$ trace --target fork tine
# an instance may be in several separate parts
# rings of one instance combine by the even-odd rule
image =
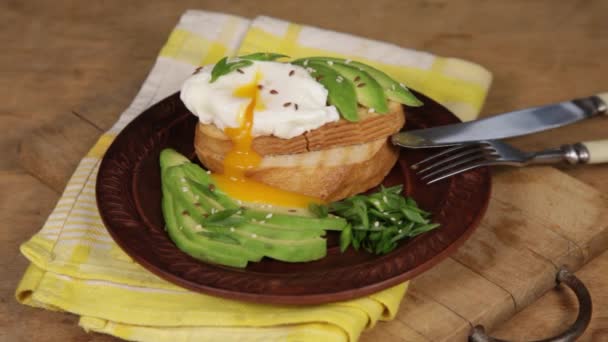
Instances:
[[[442,167],[438,169],[424,175],[424,176],[420,179],[425,180],[435,175],[454,168],[461,165],[477,161],[482,161],[484,160],[486,156],[482,155],[475,155],[470,157],[459,160],[451,164]]]
[[[468,165],[462,167],[448,172],[440,175],[432,179],[427,182],[427,185],[429,185],[444,179],[448,178],[457,174],[461,173],[480,167],[493,165],[500,164],[500,162],[498,161],[486,161],[484,162],[480,162]]]
[[[417,170],[417,174],[422,174],[452,161],[458,159],[474,154],[482,155],[485,150],[486,152],[486,147],[482,145],[478,147],[467,149],[462,152],[455,154],[451,155],[444,159],[442,159],[418,171]]]
[[[417,169],[423,164],[427,163],[437,158],[460,150],[468,148],[479,145],[476,143],[471,143],[467,144],[457,145],[456,146],[449,148],[438,153],[432,155],[412,165],[411,168],[412,169],[416,170]]]

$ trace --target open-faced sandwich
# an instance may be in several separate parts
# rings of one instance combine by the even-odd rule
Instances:
[[[380,255],[396,248],[398,241],[435,228],[428,220],[429,214],[419,209],[413,200],[402,196],[401,187],[385,188],[368,195],[360,194],[379,185],[397,161],[398,152],[389,142],[389,136],[403,128],[406,121],[404,106],[418,106],[422,103],[403,85],[379,70],[360,62],[328,57],[312,57],[286,61],[287,56],[268,53],[258,53],[232,59],[224,58],[216,64],[199,68],[182,86],[181,99],[189,110],[200,119],[195,131],[195,152],[207,171],[170,149],[161,154],[163,193],[163,209],[169,235],[181,250],[199,259],[230,266],[243,267],[250,261],[258,261],[265,256],[288,262],[302,262],[322,258],[326,252],[325,230],[341,231],[341,250],[350,246]]]

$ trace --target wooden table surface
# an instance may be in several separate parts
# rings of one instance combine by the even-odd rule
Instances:
[[[564,1],[543,0],[531,1],[426,0],[408,1],[204,1],[38,1],[5,0],[0,5],[0,38],[3,48],[0,58],[0,149],[0,269],[4,270],[0,282],[0,341],[113,341],[111,337],[83,332],[77,325],[77,316],[29,308],[15,303],[13,292],[27,264],[18,251],[18,245],[36,232],[52,209],[76,164],[103,131],[111,125],[137,92],[167,36],[183,11],[193,8],[226,12],[249,17],[263,14],[395,43],[403,46],[471,60],[484,65],[494,73],[494,82],[483,115],[564,100],[608,90],[608,64],[605,57],[608,53],[608,0]],[[550,292],[492,332],[507,339],[540,338],[558,332],[576,316],[576,304],[571,294],[563,289]],[[608,255],[606,251],[577,273],[590,288],[594,303],[594,320],[582,340],[608,341]],[[599,118],[563,129],[514,140],[515,145],[528,148],[541,148],[582,140],[608,138],[608,118]],[[608,192],[608,166],[588,166],[564,171],[604,192]]]

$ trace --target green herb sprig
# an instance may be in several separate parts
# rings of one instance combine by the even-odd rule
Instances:
[[[345,218],[350,225],[341,232],[340,241],[340,248],[343,252],[351,245],[357,250],[362,248],[371,253],[378,254],[385,254],[395,249],[400,240],[413,237],[436,228],[440,225],[430,222],[430,213],[419,208],[416,202],[411,198],[402,196],[402,185],[387,188],[383,187],[378,191],[369,195],[356,195],[340,201],[331,203],[327,206],[314,204],[309,208],[312,213],[320,217],[331,214]]]
[[[227,74],[245,67],[252,65],[254,61],[273,61],[280,58],[289,57],[286,55],[274,53],[255,53],[251,54],[237,57],[229,61],[227,56],[223,58],[217,62],[211,72],[211,76],[210,83],[214,82],[220,77]]]

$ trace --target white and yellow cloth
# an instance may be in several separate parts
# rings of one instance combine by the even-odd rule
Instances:
[[[223,299],[191,292],[160,279],[133,262],[111,239],[100,220],[95,201],[94,189],[99,162],[112,140],[123,127],[146,108],[178,90],[183,80],[191,74],[196,66],[215,62],[223,56],[264,51],[280,52],[295,58],[314,55],[339,56],[363,61],[384,70],[400,81],[440,102],[464,119],[474,118],[479,112],[491,81],[491,74],[480,66],[458,59],[438,57],[428,53],[405,49],[393,45],[265,17],[250,20],[229,15],[199,11],[189,11],[184,14],[161,51],[156,63],[135,99],[113,127],[103,135],[78,166],[58,203],[42,229],[21,247],[21,251],[31,262],[16,292],[17,299],[24,304],[54,310],[61,310],[80,315],[80,325],[87,330],[101,332],[136,341],[356,341],[364,329],[373,327],[378,320],[392,320],[408,285],[403,284],[367,297],[339,303],[302,307],[253,304]]]

